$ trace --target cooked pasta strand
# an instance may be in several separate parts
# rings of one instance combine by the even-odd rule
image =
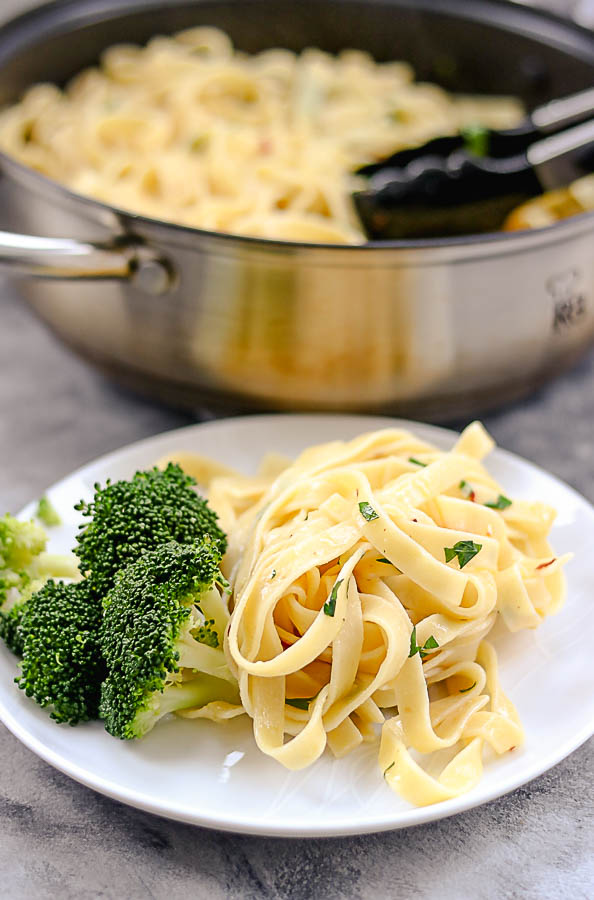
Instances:
[[[294,462],[268,465],[256,480],[238,475],[209,476],[211,504],[223,513],[230,537],[226,566],[234,591],[233,609],[224,649],[239,681],[243,706],[252,719],[258,748],[287,767],[298,770],[312,764],[328,748],[341,758],[364,741],[375,740],[380,725],[379,763],[388,785],[417,806],[444,801],[472,788],[481,777],[484,745],[501,754],[519,746],[524,738],[518,714],[499,684],[495,651],[485,639],[499,614],[510,630],[533,627],[562,604],[564,593],[562,567],[568,557],[556,557],[545,539],[555,512],[541,503],[510,500],[481,464],[494,442],[476,422],[465,431],[450,452],[442,452],[400,428],[377,431],[351,440],[307,448]],[[439,775],[423,767],[419,758],[439,752],[453,754]]]
[[[274,48],[252,56],[234,51],[228,36],[211,27],[196,27],[170,37],[154,37],[146,46],[118,45],[104,51],[100,67],[84,70],[61,91],[55,85],[39,84],[28,90],[20,102],[0,113],[0,148],[20,161],[79,192],[124,209],[193,227],[278,240],[357,244],[366,240],[350,198],[363,181],[353,173],[360,166],[439,135],[453,134],[466,124],[510,128],[522,118],[522,106],[515,98],[452,96],[438,86],[414,82],[412,69],[404,62],[375,63],[368,54],[347,49],[336,57],[312,48],[298,54]],[[379,326],[375,340],[381,341],[385,328]]]

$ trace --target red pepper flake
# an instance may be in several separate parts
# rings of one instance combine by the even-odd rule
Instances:
[[[474,490],[471,490],[468,496],[468,499],[473,502],[475,502],[476,496],[476,494]]]
[[[556,558],[554,558],[549,561],[538,565],[537,567],[536,565],[536,570],[539,570],[549,566],[556,561]]]
[[[415,517],[414,519],[413,517],[412,522],[417,523],[418,521]]]

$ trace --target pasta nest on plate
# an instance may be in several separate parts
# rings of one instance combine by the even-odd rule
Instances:
[[[486,638],[499,616],[510,631],[535,627],[564,602],[563,558],[557,558],[546,539],[556,513],[544,503],[509,499],[481,462],[494,443],[479,423],[468,426],[450,452],[443,452],[404,430],[387,429],[305,450],[293,464],[274,455],[266,459],[254,479],[211,469],[209,480],[199,459],[187,456],[180,462],[210,484],[209,499],[230,539],[224,570],[234,589],[234,604],[224,648],[239,683],[243,707],[252,719],[257,747],[293,771],[309,766],[328,748],[339,758],[366,741],[377,741],[380,728],[379,765],[388,784],[410,802],[421,805],[443,801],[470,789],[480,779],[485,746],[500,755],[522,744],[523,734],[518,714],[499,684],[496,652]]]

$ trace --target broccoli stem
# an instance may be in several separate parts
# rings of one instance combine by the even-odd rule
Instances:
[[[231,703],[239,703],[237,684],[230,685],[224,683],[218,678],[201,673],[197,678],[183,682],[176,682],[167,686],[161,695],[161,701],[159,705],[160,712],[164,714],[178,710],[203,706],[214,700],[221,700]]]
[[[199,606],[207,620],[214,620],[214,626],[218,636],[221,645],[222,645],[224,633],[229,620],[229,614],[226,603],[223,599],[217,587],[214,587],[209,590],[201,594],[198,602]]]
[[[40,577],[49,576],[55,578],[68,578],[80,580],[81,576],[78,567],[78,562],[76,558],[73,554],[66,554],[50,553],[44,551],[38,556],[36,564],[36,570]]]
[[[134,724],[134,728],[137,737],[141,737],[156,724],[156,722],[169,713],[194,707],[202,707],[215,700],[236,704],[240,703],[237,686],[226,683],[220,679],[209,675],[200,674],[196,679],[183,682],[175,682],[166,686],[162,692],[157,692],[151,696],[149,703],[145,709],[137,713]]]
[[[176,649],[179,654],[178,666],[202,672],[219,679],[235,684],[236,680],[229,669],[223,651],[220,649],[211,647],[195,640],[188,630],[184,630],[180,635],[176,644]]]

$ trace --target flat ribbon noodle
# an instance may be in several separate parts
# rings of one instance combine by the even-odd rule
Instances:
[[[496,653],[486,639],[499,615],[510,630],[534,627],[562,604],[565,592],[562,568],[568,557],[556,557],[546,538],[555,514],[541,502],[510,499],[481,463],[494,443],[477,422],[464,431],[451,451],[443,451],[403,430],[391,428],[308,448],[291,464],[273,458],[255,478],[224,474],[211,480],[210,501],[229,524],[229,551],[223,565],[234,590],[232,615],[223,646],[231,669],[238,679],[243,710],[252,718],[257,747],[289,769],[301,769],[315,762],[327,745],[335,756],[344,756],[365,741],[376,741],[380,725],[379,763],[388,785],[416,805],[441,802],[472,788],[481,777],[485,744],[501,755],[521,745],[524,736],[518,714],[498,683]],[[434,773],[435,753],[452,755],[439,774]],[[237,714],[222,708],[203,713],[212,717]],[[428,756],[429,770],[422,767],[417,754]]]

